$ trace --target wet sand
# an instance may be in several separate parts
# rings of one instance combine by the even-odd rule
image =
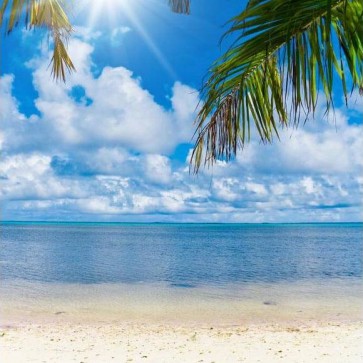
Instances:
[[[208,289],[171,289],[137,286],[115,286],[31,285],[27,286],[23,284],[13,291],[3,285],[0,291],[0,363],[57,362],[61,363],[76,362],[80,363],[137,362],[174,363],[213,362],[230,363],[239,362],[354,363],[363,362],[363,328],[361,291],[352,289],[349,297],[340,285],[337,291],[331,289],[324,295],[318,287],[314,293],[296,285],[279,286],[274,292],[271,286],[254,287],[253,293],[248,289],[242,294],[229,294],[233,289],[229,288],[225,291]]]

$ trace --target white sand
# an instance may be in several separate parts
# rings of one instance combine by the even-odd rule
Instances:
[[[43,285],[38,287],[33,284],[26,289],[22,287],[12,295],[10,289],[0,288],[0,363],[57,363],[99,363],[122,362],[189,363],[199,362],[218,363],[250,362],[323,363],[363,363],[363,323],[360,287],[346,291],[339,287],[340,294],[323,295],[324,289],[320,288],[313,292],[292,286],[280,287],[276,294],[270,287],[251,294],[255,299],[221,297],[221,293],[214,295],[208,290],[203,294],[197,289],[183,290],[146,289],[142,287],[96,286],[47,286],[46,291]]]
[[[3,326],[0,330],[0,363],[58,362],[62,363],[73,362],[153,362],[157,363],[198,362],[221,362],[225,363],[240,362],[285,362],[356,363],[363,362],[363,343],[362,339],[363,323],[319,323],[301,326],[291,325],[276,325],[218,326],[164,325],[113,322],[101,323],[71,323],[62,318],[61,322],[31,323],[14,326]]]

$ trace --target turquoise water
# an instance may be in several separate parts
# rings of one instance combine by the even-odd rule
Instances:
[[[68,319],[72,321],[153,321],[230,324],[243,324],[247,322],[317,321],[357,321],[362,319],[361,301],[363,297],[362,280],[362,224],[266,224],[261,225],[183,224],[157,224],[25,223],[2,223],[1,228],[0,261],[0,325],[17,322]]]
[[[362,276],[362,263],[363,249],[362,238],[363,224],[357,224],[228,224],[140,224],[30,223],[2,223],[1,228],[0,269],[2,281],[21,280],[43,282],[88,284],[111,283],[163,283],[172,287],[187,288],[233,284],[289,282],[319,279],[319,280],[342,279],[347,281],[359,280]]]

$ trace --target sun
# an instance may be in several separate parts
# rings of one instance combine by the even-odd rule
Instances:
[[[133,1],[127,0],[83,0],[83,8],[88,10],[88,25],[91,29],[99,19],[107,19],[111,26],[115,23],[118,17],[128,11]]]

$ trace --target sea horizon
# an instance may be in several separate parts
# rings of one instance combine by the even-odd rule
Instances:
[[[150,225],[154,224],[169,225],[236,225],[234,226],[242,225],[288,225],[363,225],[363,221],[345,221],[339,222],[333,221],[315,222],[311,221],[301,222],[177,222],[172,221],[168,222],[160,221],[145,222],[109,221],[87,221],[47,220],[4,220],[0,221],[0,226],[3,224],[40,224],[85,224],[85,225],[89,224],[110,225],[114,224],[117,225]]]

